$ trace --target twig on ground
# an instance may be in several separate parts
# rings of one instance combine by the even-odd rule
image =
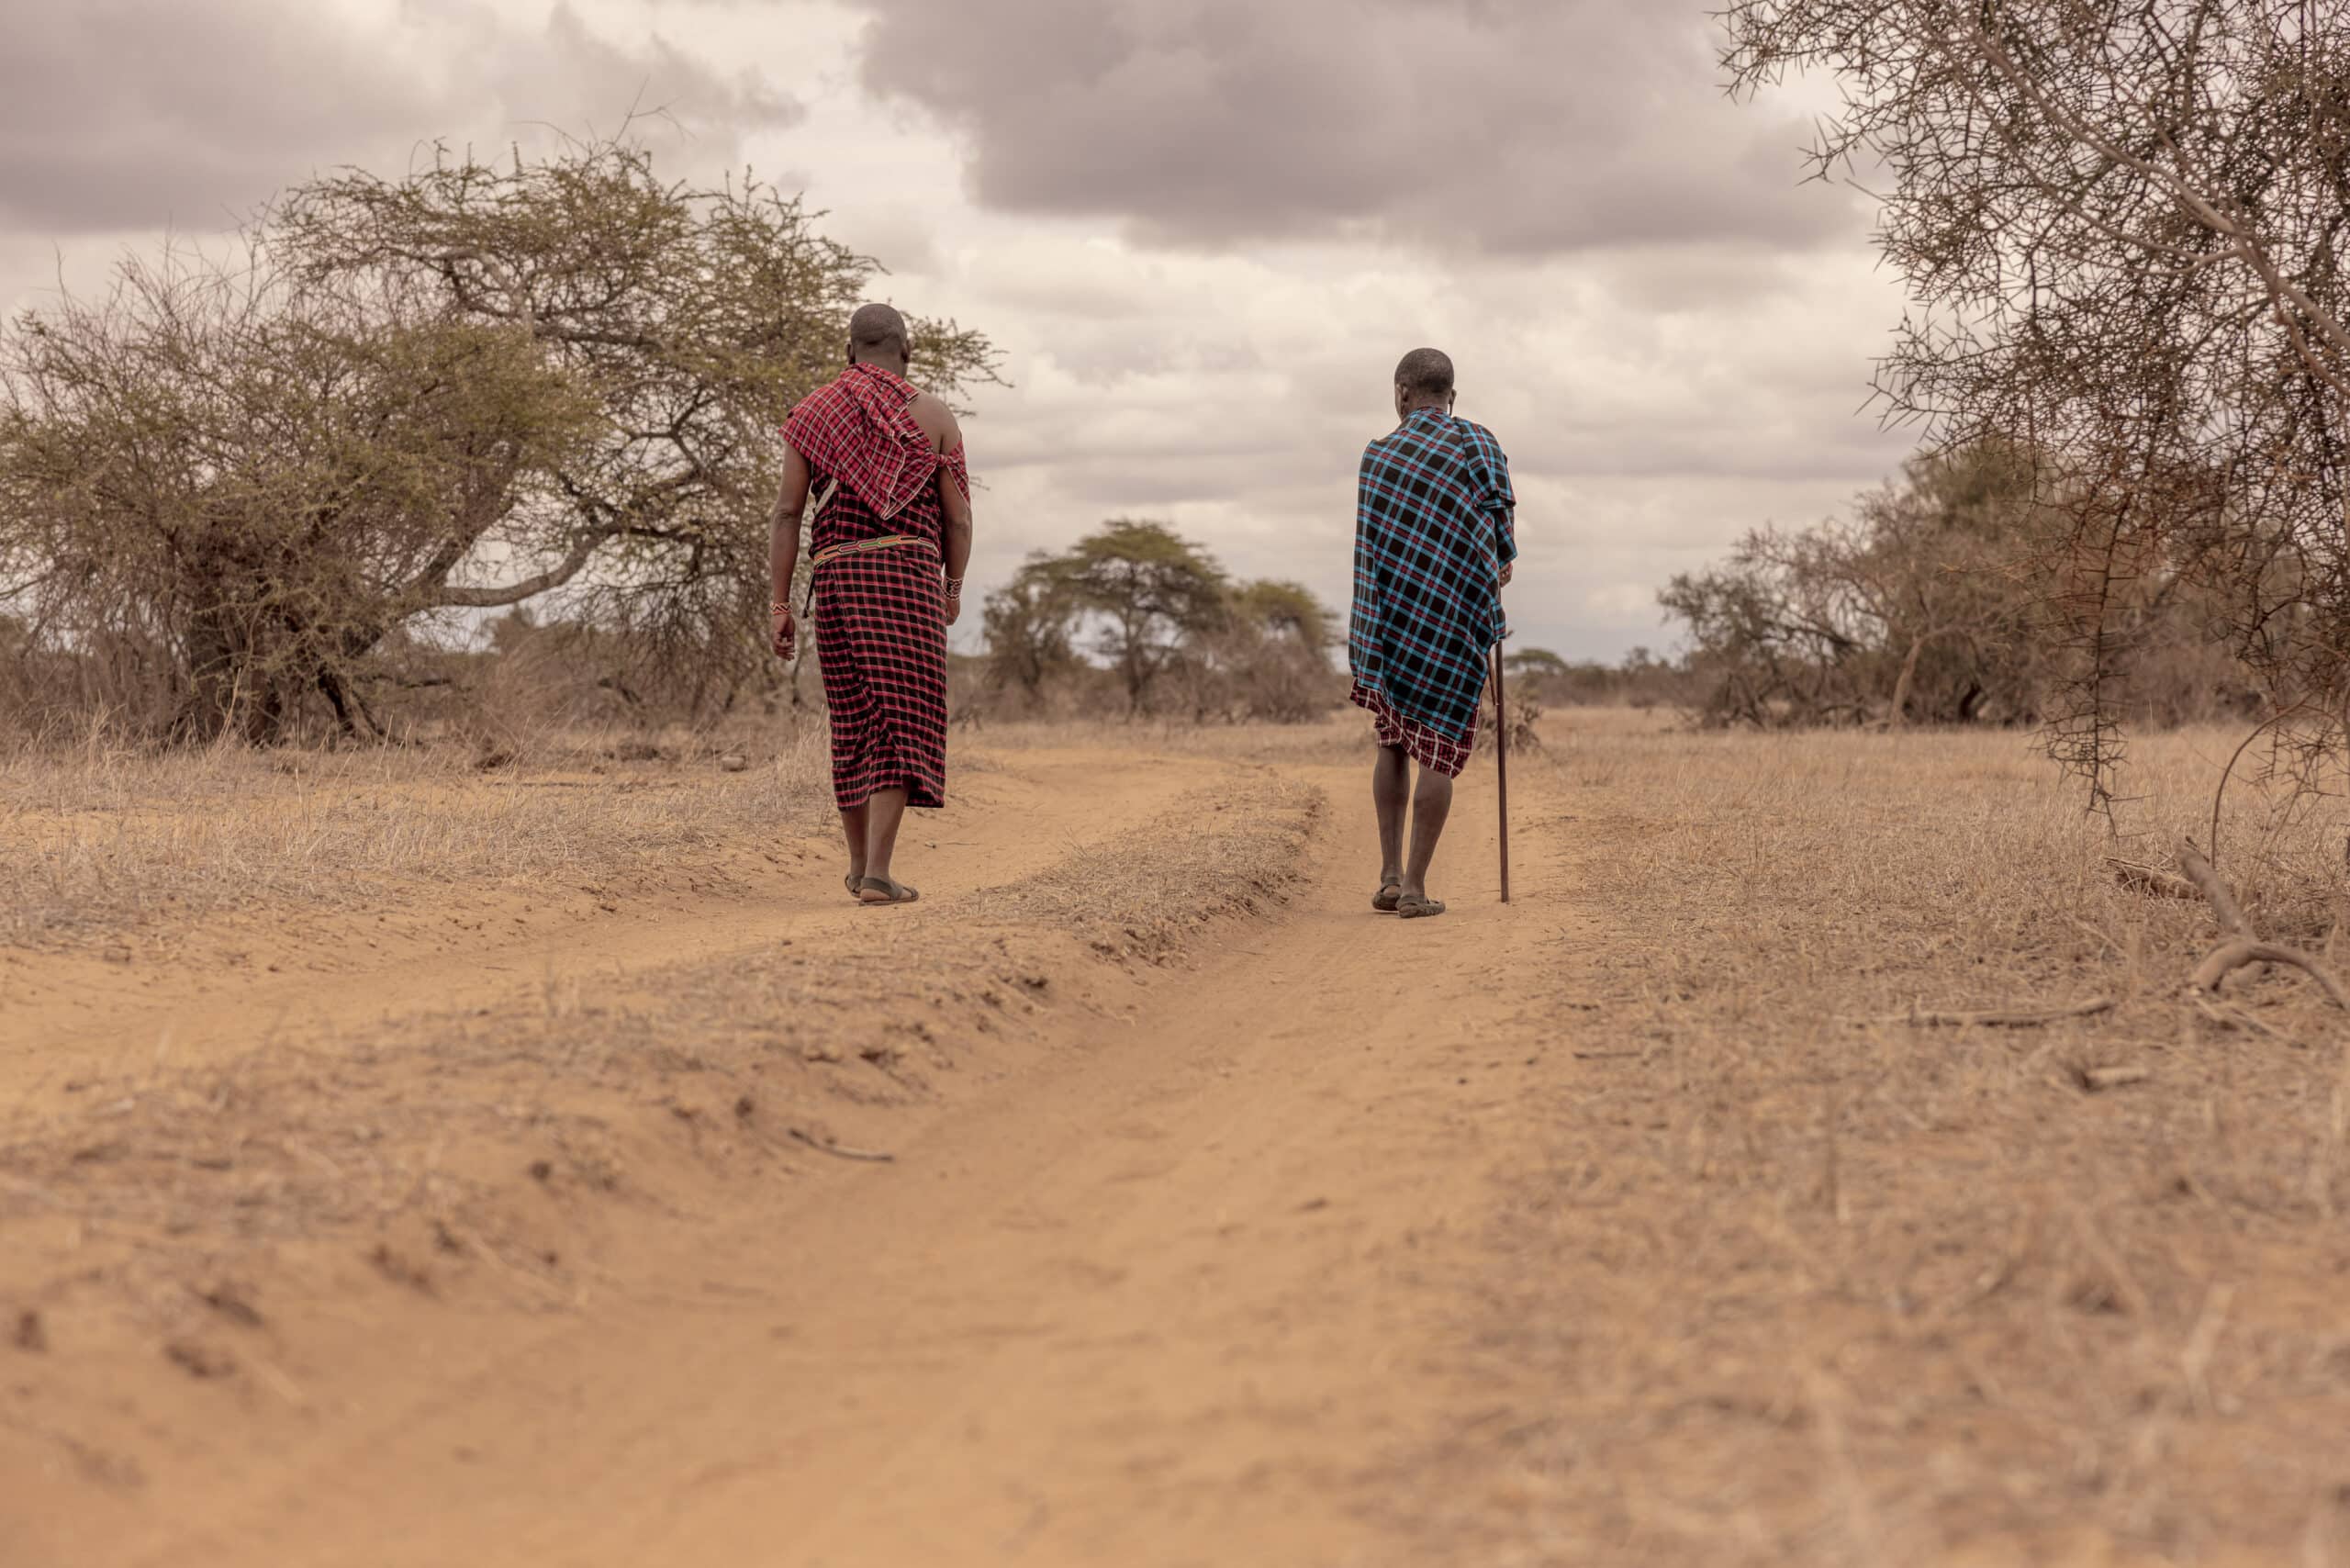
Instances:
[[[2248,937],[2253,935],[2251,926],[2235,897],[2211,864],[2190,842],[2181,846],[2178,858],[2182,872],[2210,904],[2223,933],[2230,935]]]
[[[2154,897],[2191,902],[2200,896],[2195,885],[2187,879],[2153,867],[2109,857],[2106,862],[2112,868],[2116,880],[2127,889]]]
[[[2244,1027],[2266,1036],[2296,1049],[2305,1048],[2300,1041],[2233,1003],[2215,1001],[2206,995],[2195,995],[2190,998],[2199,1011],[2209,1020],[2227,1027]]]
[[[2235,969],[2257,963],[2275,963],[2299,969],[2314,979],[2336,1005],[2350,1011],[2350,994],[2345,992],[2341,983],[2313,957],[2296,948],[2240,937],[2223,944],[2206,958],[2190,979],[2188,989],[2192,996],[2216,996],[2225,977]]]
[[[2085,934],[2098,941],[2116,957],[2127,958],[2126,949],[2104,930],[2087,921],[2065,912],[2059,912],[2064,917]]]
[[[855,1161],[878,1163],[893,1163],[896,1158],[892,1153],[860,1150],[822,1140],[798,1127],[788,1128],[789,1137],[817,1150],[840,1159]]]
[[[2190,843],[2183,846],[2179,857],[2181,868],[2207,899],[2227,940],[2205,958],[2188,981],[2189,998],[2215,997],[2226,977],[2236,969],[2256,963],[2276,963],[2299,969],[2315,980],[2336,1005],[2350,1011],[2350,994],[2316,958],[2301,950],[2259,940],[2233,894],[2210,864]]]
[[[2061,1022],[2098,1015],[2112,1010],[2118,1003],[2112,997],[2101,997],[2062,1008],[2021,1011],[1948,1012],[1928,1011],[1913,1008],[1910,1012],[1866,1022],[1922,1027],[1997,1027],[2018,1028],[2042,1027]]]

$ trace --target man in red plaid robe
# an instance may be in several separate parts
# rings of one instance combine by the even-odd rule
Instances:
[[[946,628],[957,619],[973,533],[968,476],[960,428],[946,404],[910,383],[911,341],[905,319],[888,305],[867,305],[851,318],[846,370],[795,408],[786,427],[786,474],[771,521],[773,647],[787,661],[797,654],[798,629],[789,599],[804,521],[811,518],[811,588],[816,649],[830,712],[834,784],[849,853],[846,889],[864,904],[913,902],[920,895],[891,874],[895,843],[905,809],[944,806],[946,773]]]

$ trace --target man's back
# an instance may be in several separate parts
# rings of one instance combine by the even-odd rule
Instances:
[[[1409,413],[1397,430],[1369,443],[1360,471],[1355,610],[1348,649],[1356,675],[1385,688],[1390,697],[1455,734],[1466,727],[1483,686],[1484,652],[1502,634],[1498,596],[1502,570],[1515,557],[1513,494],[1505,454],[1487,429],[1433,408]]]
[[[1451,782],[1472,756],[1488,655],[1504,633],[1498,596],[1515,555],[1514,501],[1505,456],[1490,431],[1452,413],[1457,395],[1449,356],[1426,348],[1404,355],[1393,384],[1398,428],[1367,445],[1360,469],[1354,589],[1348,642],[1353,702],[1371,713],[1379,753],[1373,791],[1382,840],[1382,881],[1372,907],[1412,919],[1444,913],[1444,903],[1427,895],[1426,875],[1450,806]],[[1410,762],[1420,766],[1419,783],[1411,790],[1412,851],[1406,861],[1401,848]]]

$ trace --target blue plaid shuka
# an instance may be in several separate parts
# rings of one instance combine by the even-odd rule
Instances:
[[[1348,647],[1357,703],[1375,709],[1381,700],[1403,718],[1458,742],[1472,735],[1491,651],[1505,633],[1498,589],[1500,566],[1515,559],[1514,498],[1505,455],[1492,434],[1481,426],[1432,409],[1415,411],[1396,432],[1370,443],[1360,468],[1353,600]]]

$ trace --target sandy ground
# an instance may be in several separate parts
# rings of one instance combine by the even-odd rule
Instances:
[[[950,808],[909,830],[913,909],[851,907],[816,813],[691,843],[588,879],[472,877],[299,905],[255,902],[0,951],[0,1552],[6,1568],[257,1564],[1397,1565],[2334,1563],[2350,1561],[2350,1030],[2298,975],[2249,972],[2198,1002],[2179,984],[2212,935],[2207,912],[2116,883],[2108,842],[2019,736],[1701,737],[1626,715],[1565,718],[1513,773],[1516,902],[1496,902],[1491,763],[1464,779],[1438,886],[1454,913],[1409,925],[1368,911],[1375,866],[1360,730],[985,738]],[[2256,920],[2328,952],[2347,904],[2283,866],[2289,840],[2247,818],[2231,838]],[[2179,805],[2122,848],[2145,860],[2197,817],[2210,736],[2154,756],[2148,788]],[[1918,1013],[2108,1001],[2044,1028],[1933,1027]],[[2340,825],[2296,819],[2314,855],[2337,860]]]
[[[1495,901],[1491,774],[1462,788],[1444,919],[1404,924],[1369,912],[1371,826],[1360,767],[1259,765],[1099,749],[1020,752],[910,835],[926,902],[902,913],[854,909],[813,845],[721,893],[671,892],[643,911],[510,926],[492,900],[451,924],[429,909],[381,922],[382,965],[353,959],[347,922],[321,931],[248,922],[232,940],[266,960],[227,977],[201,958],[19,958],[0,1055],[0,1089],[68,1144],[89,1137],[88,1099],[160,1148],[205,1120],[248,1123],[201,1167],[239,1166],[305,1117],[304,1103],[204,1093],[262,1074],[246,1052],[374,1056],[366,1104],[498,1092],[512,1077],[453,1069],[444,1038],[453,1016],[543,1014],[556,992],[568,1017],[691,991],[697,1007],[801,1034],[749,977],[838,962],[845,1007],[874,948],[923,969],[926,954],[990,955],[1024,1002],[985,1035],[934,1021],[912,1077],[819,1047],[811,1068],[850,1081],[797,1092],[825,1117],[818,1140],[896,1158],[885,1165],[817,1152],[806,1112],[713,1114],[753,1149],[724,1162],[641,1148],[609,1197],[567,1176],[532,1181],[518,1149],[506,1185],[598,1215],[539,1216],[593,1260],[536,1269],[513,1221],[475,1216],[402,1253],[405,1196],[288,1229],[93,1204],[70,1177],[116,1159],[117,1138],[63,1149],[59,1176],[15,1178],[15,1196],[61,1211],[4,1254],[13,1269],[50,1264],[0,1442],[0,1533],[8,1563],[1147,1563],[1386,1562],[1366,1502],[1445,1395],[1430,1350],[1460,1305],[1450,1268],[1536,1128],[1525,1090],[1544,1070],[1540,1002],[1514,985],[1575,922],[1560,835],[1522,835],[1515,907]],[[136,1276],[141,1247],[164,1249],[196,1311],[111,1303],[62,1261]],[[1091,935],[1093,885],[1123,878],[1170,928]],[[883,993],[846,1035],[878,1039],[907,1025],[908,998]],[[1529,821],[1558,809],[1548,769],[1521,768]],[[500,939],[432,941],[484,924]]]

